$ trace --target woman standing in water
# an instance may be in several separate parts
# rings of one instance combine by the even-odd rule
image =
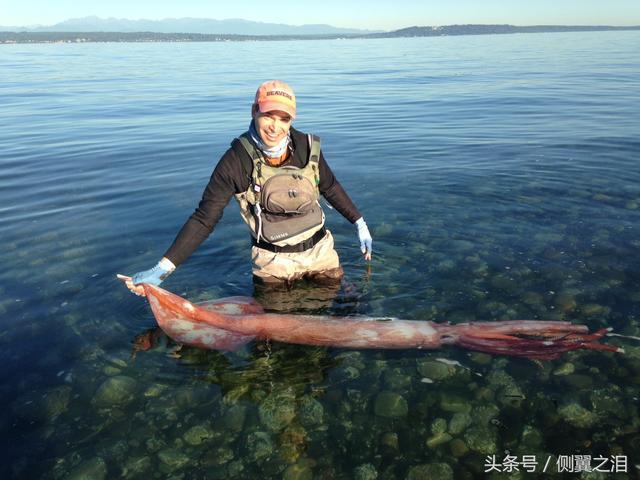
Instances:
[[[292,88],[280,80],[270,80],[259,86],[251,110],[252,119],[248,131],[233,140],[230,147],[218,162],[204,191],[199,205],[183,226],[161,260],[153,268],[135,274],[126,284],[136,294],[145,295],[141,283],[158,285],[189,257],[212,232],[232,196],[239,202],[242,218],[249,227],[252,238],[252,270],[255,283],[261,285],[279,285],[306,278],[322,283],[339,283],[343,273],[331,233],[325,226],[325,216],[319,202],[320,194],[348,220],[355,225],[362,253],[367,262],[371,260],[372,239],[363,217],[334,175],[326,161],[320,147],[320,140],[317,136],[302,133],[291,126],[296,116],[296,99]]]

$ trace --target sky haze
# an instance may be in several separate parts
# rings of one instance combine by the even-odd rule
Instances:
[[[208,0],[184,0],[180,2],[165,0],[82,0],[0,0],[0,25],[13,26],[51,25],[68,19],[90,16],[156,20],[166,18],[193,17],[219,19],[238,18],[269,23],[281,23],[293,25],[312,24],[329,24],[337,27],[390,30],[416,25],[427,26],[473,23],[477,24],[550,25],[610,25],[623,26],[640,25],[640,0],[539,0],[535,2],[524,0],[459,0],[449,1],[427,0],[401,0],[373,2],[369,0],[325,0],[316,7],[298,0],[282,0],[272,3],[255,0],[239,0],[232,2],[215,2]]]

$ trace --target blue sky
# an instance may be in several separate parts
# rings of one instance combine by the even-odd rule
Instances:
[[[0,0],[0,25],[10,26],[45,25],[53,24],[66,19],[93,15],[101,17],[160,19],[164,18],[193,17],[222,19],[229,18],[243,18],[248,20],[298,25],[312,23],[324,23],[342,27],[381,29],[387,30],[416,25],[443,25],[461,23],[506,23],[520,25],[545,24],[604,25],[640,25],[640,0],[392,0],[319,0],[313,3],[300,0],[281,0],[274,2],[250,0]]]

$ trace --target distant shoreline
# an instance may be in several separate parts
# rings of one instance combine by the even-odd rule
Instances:
[[[640,26],[546,26],[480,25],[451,25],[438,27],[410,27],[390,32],[367,34],[273,35],[204,34],[192,33],[121,32],[10,32],[0,31],[0,44],[66,43],[121,43],[188,42],[273,41],[305,40],[365,39],[430,37],[476,35],[530,33],[588,32],[603,31],[640,31]]]

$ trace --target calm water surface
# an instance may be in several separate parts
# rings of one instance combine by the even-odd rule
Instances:
[[[304,284],[274,302],[271,308],[322,313],[382,315],[451,322],[524,318],[563,319],[636,337],[640,334],[640,68],[638,31],[378,40],[177,44],[0,45],[0,337],[2,478],[245,478],[330,479],[507,478],[485,472],[488,456],[536,459],[533,474],[521,469],[509,478],[539,477],[548,460],[547,477],[602,478],[603,474],[563,473],[561,466],[582,455],[612,471],[627,460],[628,478],[638,474],[640,438],[640,344],[612,337],[627,353],[575,352],[545,363],[477,354],[452,348],[435,351],[354,351],[259,343],[232,354],[186,348],[179,352],[160,335],[149,350],[132,355],[133,340],[156,324],[146,304],[115,282],[115,272],[131,274],[155,264],[195,206],[215,164],[232,139],[247,128],[253,92],[261,80],[285,78],[298,92],[298,128],[320,134],[329,164],[368,220],[373,235],[375,256],[370,269],[360,258],[354,228],[334,211],[327,212],[348,281],[333,303],[322,302],[323,290]],[[231,204],[213,235],[164,285],[193,300],[252,294],[248,233]]]

